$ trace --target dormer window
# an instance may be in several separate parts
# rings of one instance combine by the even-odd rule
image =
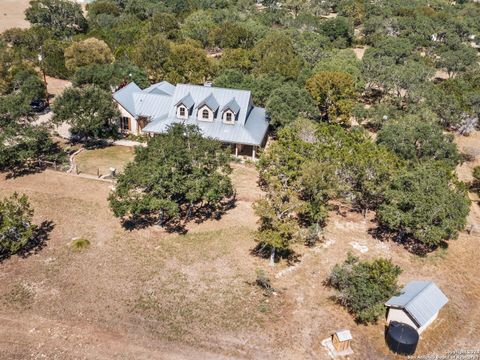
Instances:
[[[223,122],[226,123],[230,124],[234,124],[235,120],[235,118],[233,112],[229,110],[226,110],[223,115]]]
[[[179,105],[177,108],[177,118],[182,119],[188,119],[189,113],[188,109],[183,105]]]
[[[208,106],[204,105],[197,110],[197,119],[200,121],[207,121],[211,122],[214,121],[214,113]]]
[[[192,108],[194,104],[194,101],[189,92],[187,95],[182,98],[175,104],[176,108],[176,114],[177,118],[182,119],[188,119],[191,113]]]
[[[235,98],[232,98],[228,103],[223,106],[222,111],[223,112],[222,117],[224,123],[229,124],[235,124],[235,122],[238,118],[238,113],[239,115],[240,108]]]

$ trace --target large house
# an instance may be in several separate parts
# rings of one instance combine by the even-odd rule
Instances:
[[[204,136],[214,138],[231,147],[236,155],[243,154],[255,157],[256,149],[264,145],[268,126],[265,109],[254,106],[250,91],[221,88],[206,85],[204,86],[181,84],[173,85],[164,81],[142,90],[133,82],[114,93],[113,96],[121,112],[120,131],[137,135],[144,134],[158,134],[164,132],[171,125],[177,123],[198,125]]]

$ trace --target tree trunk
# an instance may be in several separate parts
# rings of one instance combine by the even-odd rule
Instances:
[[[275,264],[275,251],[276,251],[274,247],[272,247],[271,252],[269,264],[269,266],[273,267]]]

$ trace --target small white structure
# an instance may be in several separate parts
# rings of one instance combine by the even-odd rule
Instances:
[[[351,347],[352,336],[350,330],[338,330],[328,338],[323,340],[321,343],[327,350],[331,358],[334,359],[340,358],[352,355],[353,351]]]
[[[392,321],[408,324],[417,330],[420,335],[437,317],[439,312],[448,301],[448,299],[438,287],[431,281],[412,281],[403,288],[398,296],[393,297],[384,304],[388,307],[387,321],[387,325]]]

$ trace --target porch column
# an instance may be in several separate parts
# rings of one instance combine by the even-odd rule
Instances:
[[[256,158],[256,146],[253,146],[252,155],[252,159],[255,160]]]
[[[239,152],[238,148],[238,144],[235,144],[235,157],[238,157],[238,152]]]

